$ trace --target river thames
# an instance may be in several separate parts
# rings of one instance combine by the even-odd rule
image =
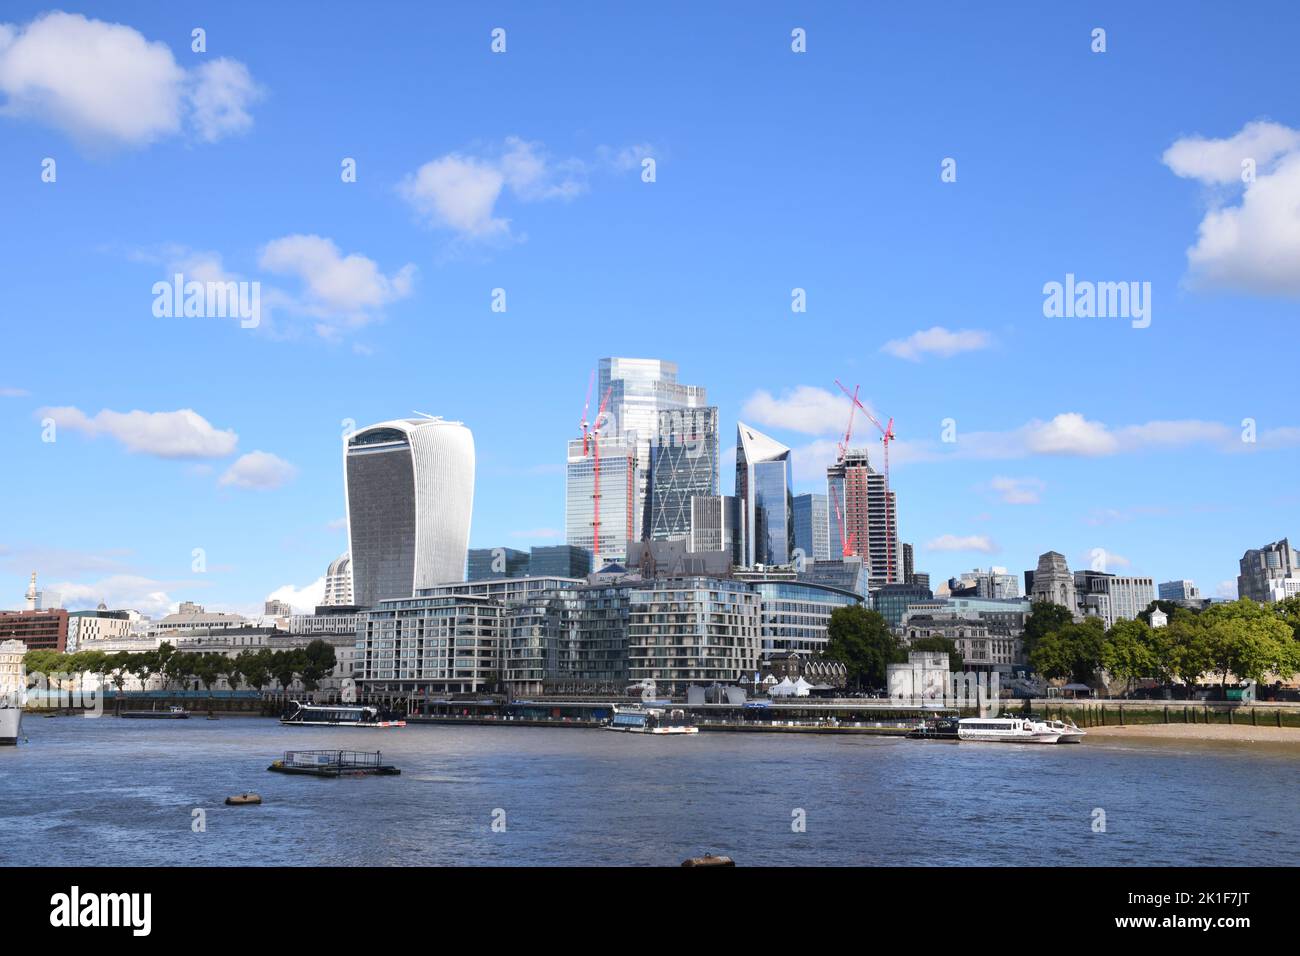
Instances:
[[[1027,747],[911,741],[885,737],[711,733],[662,739],[579,729],[416,726],[388,731],[285,727],[263,718],[171,721],[28,717],[22,727],[29,741],[0,751],[0,863],[11,865],[672,865],[705,852],[730,855],[741,865],[1238,865],[1291,859],[1300,847],[1300,750],[1285,746],[1091,739],[1080,745]],[[286,749],[381,749],[402,776],[322,779],[271,774],[265,768]],[[262,806],[225,807],[225,796],[246,791],[262,794]]]

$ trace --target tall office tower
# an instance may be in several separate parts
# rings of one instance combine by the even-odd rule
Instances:
[[[1047,552],[1039,557],[1036,569],[1030,581],[1032,589],[1029,596],[1032,602],[1050,602],[1066,607],[1073,615],[1078,616],[1075,581],[1064,556],[1057,552]]]
[[[431,417],[393,420],[359,430],[346,439],[344,451],[345,483],[354,604],[372,608],[379,600],[409,597],[418,589],[464,579],[474,490],[475,457],[472,433],[463,424]]]
[[[736,497],[742,500],[745,526],[745,565],[784,565],[792,562],[794,549],[792,493],[792,469],[790,449],[742,423],[737,425]]]
[[[830,466],[827,471],[832,546],[851,546],[853,553],[863,555],[870,568],[870,587],[875,588],[891,583],[903,583],[902,553],[898,535],[895,491],[891,490],[886,494],[885,476],[871,468],[866,449],[849,449],[842,461]]]
[[[322,601],[322,606],[352,606],[352,582],[350,553],[345,552],[329,564],[325,578],[325,586]]]
[[[914,551],[913,546],[909,543],[904,543],[901,545],[902,553],[902,583],[907,584],[914,584]]]
[[[718,492],[718,408],[708,407],[663,410],[658,413],[653,443],[650,449],[651,468],[648,488],[650,517],[648,534],[642,537],[651,540],[684,540],[689,538],[691,527],[691,498],[699,496],[716,496]]]
[[[1300,594],[1300,560],[1295,549],[1290,546],[1287,538],[1256,549],[1247,550],[1239,562],[1238,590],[1239,598],[1246,598],[1262,603],[1273,603]]]
[[[515,549],[498,547],[471,549],[468,554],[467,581],[478,581],[494,579],[523,577],[529,574],[529,553]]]
[[[1158,595],[1161,600],[1177,602],[1199,602],[1201,598],[1200,590],[1192,581],[1184,579],[1159,583],[1158,588]]]
[[[1100,617],[1107,628],[1122,619],[1135,619],[1139,613],[1147,608],[1155,598],[1154,579],[1147,577],[1119,576],[1108,573],[1086,570],[1075,572],[1075,590],[1080,608],[1087,615]]]
[[[828,496],[823,494],[808,493],[793,497],[793,515],[795,547],[809,560],[829,560],[831,555],[830,540],[830,526],[828,518]]]
[[[734,496],[716,496],[698,496],[691,499],[691,529],[688,541],[688,550],[692,552],[724,551],[730,554],[735,565],[744,564],[743,551],[743,511],[740,500]]]
[[[650,446],[656,431],[658,413],[664,410],[704,407],[706,403],[705,387],[678,384],[676,363],[662,360],[608,357],[599,360],[597,402],[610,390],[607,413],[611,421],[601,423],[602,433],[615,437],[635,434],[636,462],[639,474],[634,507],[634,540],[646,539],[649,525],[648,502],[648,485],[651,467]]]
[[[639,471],[637,464],[637,440],[635,435],[615,436],[602,431],[599,440],[600,471],[599,476],[599,547],[595,542],[596,511],[595,448],[590,444],[585,454],[582,439],[569,441],[566,484],[566,543],[592,552],[593,572],[611,562],[623,563],[626,559],[628,542],[636,540],[636,512]]]

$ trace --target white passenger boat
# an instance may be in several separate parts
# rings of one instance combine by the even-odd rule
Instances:
[[[1026,718],[963,718],[958,723],[958,738],[963,741],[1042,744],[1055,744],[1058,740],[1061,733],[1041,722]]]
[[[19,736],[20,736],[23,711],[21,707],[11,705],[7,700],[0,698],[0,745],[16,745]]]
[[[612,720],[603,729],[623,732],[661,735],[697,734],[699,730],[690,720],[684,710],[646,707],[638,705],[630,706],[615,706]]]
[[[1072,721],[1049,720],[1044,722],[1048,728],[1059,733],[1057,744],[1081,743],[1086,732],[1081,729]]]
[[[280,719],[282,725],[325,726],[347,726],[371,728],[405,727],[407,723],[403,720],[381,719],[378,709],[371,706],[322,705],[303,704],[295,700],[291,702],[295,709]]]

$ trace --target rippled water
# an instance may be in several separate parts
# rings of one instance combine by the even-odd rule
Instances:
[[[30,743],[0,750],[0,862],[43,865],[472,864],[671,864],[706,851],[731,855],[741,864],[1248,864],[1263,847],[1289,858],[1300,848],[1297,751],[1280,747],[1090,740],[1079,746],[1029,747],[918,742],[889,738],[706,733],[684,738],[651,738],[592,730],[426,726],[387,731],[284,727],[262,718],[173,721],[30,717],[23,722]],[[390,778],[319,779],[267,773],[270,761],[293,749],[379,749],[403,774]],[[263,795],[263,806],[226,808],[225,796],[251,789]],[[206,808],[206,832],[191,831],[193,808]],[[1106,811],[1106,833],[1093,833],[1094,807]],[[495,809],[505,810],[506,833],[491,831]],[[806,832],[792,832],[795,810],[806,814]]]

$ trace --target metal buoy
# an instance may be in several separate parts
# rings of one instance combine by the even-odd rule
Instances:
[[[260,805],[263,799],[258,795],[254,793],[245,793],[238,795],[226,797],[225,804],[230,806],[247,805]]]
[[[710,854],[705,854],[705,856],[690,858],[684,861],[681,865],[684,867],[735,867],[736,865],[732,858],[725,856],[717,856]]]

